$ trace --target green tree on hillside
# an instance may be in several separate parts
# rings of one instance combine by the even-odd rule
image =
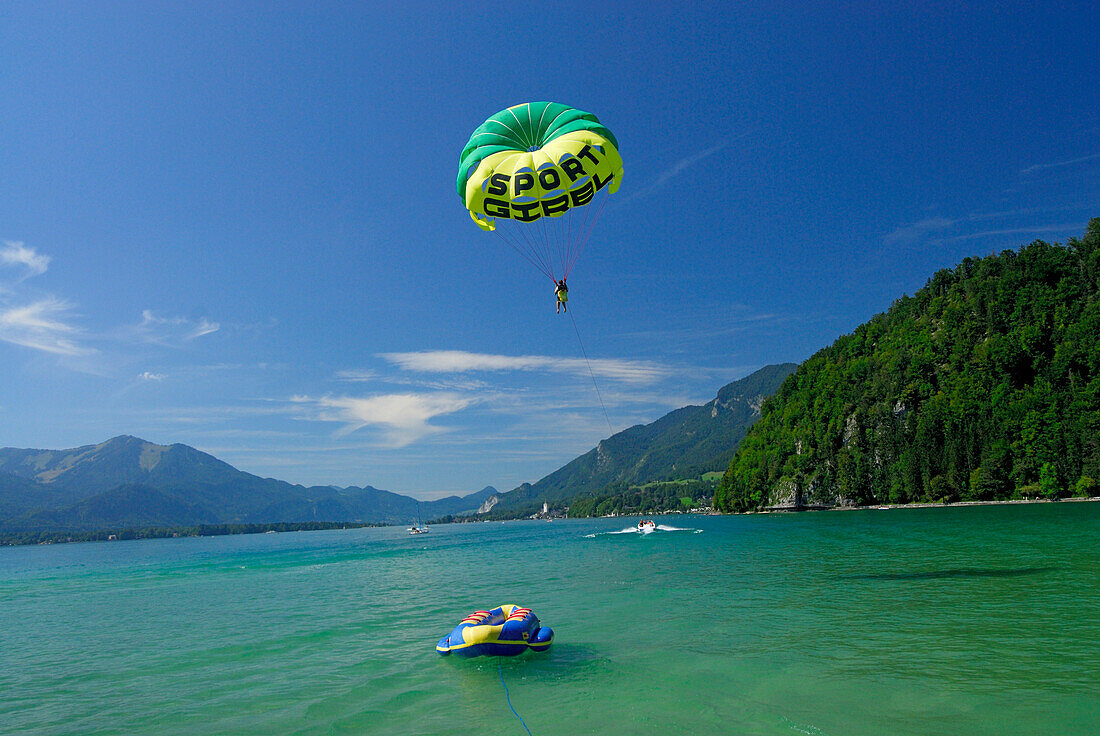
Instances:
[[[762,417],[748,433],[715,492],[715,507],[725,511],[745,511],[800,499],[808,503],[863,503],[1005,499],[1034,490],[1054,498],[1083,478],[1100,478],[1100,219],[1092,219],[1083,238],[1061,246],[1040,242],[984,258],[966,258],[954,268],[939,271],[914,296],[902,296],[892,307],[808,359],[762,407]]]

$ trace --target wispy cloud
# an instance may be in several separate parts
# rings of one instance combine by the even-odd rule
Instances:
[[[948,239],[954,241],[960,241],[992,236],[1027,234],[1064,233],[1073,233],[1081,229],[1081,223],[1076,223],[1029,227],[988,230],[953,237]]]
[[[643,185],[621,201],[624,202],[647,196],[696,164],[718,153],[727,148],[737,141],[749,136],[755,131],[746,131],[724,141],[682,157],[674,162],[660,173],[655,179]]]
[[[379,376],[377,372],[369,369],[349,369],[337,371],[335,375],[338,380],[350,382],[368,382],[378,380]]]
[[[318,411],[312,418],[317,420],[337,422],[344,425],[338,434],[349,434],[365,427],[376,426],[382,430],[385,446],[396,448],[405,447],[423,438],[447,430],[429,423],[434,418],[460,411],[478,402],[478,398],[452,393],[425,394],[407,393],[370,396],[365,398],[345,397],[328,397],[314,398],[299,396],[293,397],[292,402],[313,406]]]
[[[162,381],[166,378],[165,374],[155,373],[149,371],[145,371],[138,375],[138,381],[151,382],[149,381],[157,382]]]
[[[636,361],[612,359],[592,359],[588,361],[578,359],[536,355],[515,356],[473,353],[464,351],[442,350],[438,351],[384,353],[379,356],[405,370],[436,373],[459,373],[481,371],[542,371],[588,375],[589,364],[593,373],[608,378],[631,383],[652,383],[668,376],[670,372],[665,367],[648,361]]]
[[[78,344],[74,339],[80,330],[66,322],[72,307],[66,302],[52,296],[29,304],[0,311],[0,340],[54,354],[72,356],[88,355],[96,351]]]
[[[959,220],[940,217],[932,217],[918,222],[905,225],[883,236],[883,243],[888,246],[908,245],[920,242],[932,234],[941,232],[954,226]]]
[[[176,346],[219,330],[219,324],[204,318],[162,317],[150,310],[143,310],[140,323],[98,332],[88,332],[76,326],[73,320],[74,304],[56,295],[38,292],[22,282],[48,271],[52,258],[21,242],[0,240],[0,340],[37,350],[67,357],[96,355],[95,360],[65,361],[65,365],[71,369],[99,374],[112,361],[111,354],[89,347],[89,343],[105,343],[134,342]],[[151,374],[143,375],[140,380],[154,380]]]
[[[422,390],[440,391],[483,392],[494,388],[491,384],[483,380],[466,377],[447,377],[427,379],[403,374],[384,373],[370,369],[347,369],[338,371],[334,374],[337,381],[353,383],[371,383],[407,386],[414,386]]]
[[[11,266],[23,266],[26,270],[23,278],[39,275],[46,272],[51,257],[37,253],[33,248],[27,247],[21,242],[4,241],[3,246],[0,250],[0,263]]]
[[[1066,167],[1095,160],[1100,160],[1100,153],[1093,154],[1067,160],[1049,163],[1033,165],[1020,170],[1020,174],[1024,175],[1044,170]]]
[[[216,322],[212,322],[203,317],[196,320],[183,317],[160,317],[151,310],[147,309],[142,311],[142,321],[136,325],[132,326],[129,331],[140,340],[161,345],[168,345],[183,341],[190,341],[202,336],[218,331],[221,326]]]
[[[888,246],[909,246],[924,243],[940,243],[973,239],[989,236],[1072,231],[1081,227],[1081,223],[1069,224],[1051,224],[1048,219],[1056,213],[1082,210],[1077,206],[1062,206],[1060,207],[1034,208],[978,213],[952,218],[936,216],[902,226],[884,236],[883,243]],[[949,232],[965,230],[980,223],[994,222],[999,220],[1006,223],[1018,222],[1019,226],[984,230],[977,232],[953,235]],[[1048,222],[1025,226],[1027,220],[1039,219],[1039,215]]]
[[[650,188],[655,188],[663,185],[673,178],[693,165],[717,153],[730,145],[730,140],[702,150],[676,161],[673,165],[661,173],[658,177],[650,186]]]
[[[772,313],[740,316],[723,314],[697,319],[689,326],[682,327],[671,325],[655,328],[618,332],[620,338],[628,337],[662,341],[666,343],[673,341],[681,345],[691,341],[710,340],[742,334],[751,331],[762,331],[779,329],[783,326],[801,318]],[[678,368],[676,372],[678,376],[685,368]],[[733,369],[740,370],[740,366]]]

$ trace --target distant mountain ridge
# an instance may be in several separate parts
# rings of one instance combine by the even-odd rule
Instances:
[[[59,529],[92,529],[108,526],[182,526],[196,524],[265,523],[322,521],[407,524],[417,519],[417,499],[372,487],[303,486],[245,473],[213,456],[183,444],[158,445],[130,436],[121,436],[98,444],[63,450],[0,448],[0,530]],[[422,518],[475,512],[497,490],[489,486],[476,493],[420,503]]]
[[[14,448],[0,448],[0,472],[5,472],[59,488],[81,489],[73,492],[92,494],[108,490],[123,484],[145,484],[160,488],[180,480],[201,483],[216,482],[222,477],[241,472],[226,463],[208,454],[182,444],[166,446],[153,444],[132,436],[120,436],[102,443],[65,450],[22,450]]]

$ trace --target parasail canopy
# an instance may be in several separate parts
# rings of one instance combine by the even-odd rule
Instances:
[[[593,114],[553,102],[532,102],[510,107],[490,117],[474,131],[461,154],[457,182],[457,191],[475,223],[484,230],[500,232],[512,247],[552,279],[567,277],[587,240],[609,194],[618,190],[622,176],[622,162],[614,135]]]

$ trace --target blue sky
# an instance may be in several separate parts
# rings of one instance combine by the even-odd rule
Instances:
[[[255,474],[309,484],[372,485],[425,498],[538,480],[615,431],[712,398],[722,385],[768,363],[800,361],[920,286],[938,268],[1038,239],[1063,242],[1100,214],[1100,57],[1094,37],[1100,16],[1091,3],[760,4],[482,3],[31,3],[4,3],[0,21],[0,446],[65,448],[131,433],[157,443],[185,442]],[[594,112],[618,137],[626,173],[570,279],[573,323],[557,315],[546,277],[470,221],[453,187],[460,150],[476,125],[509,104],[549,99]],[[598,401],[580,344],[591,360],[607,414]]]

